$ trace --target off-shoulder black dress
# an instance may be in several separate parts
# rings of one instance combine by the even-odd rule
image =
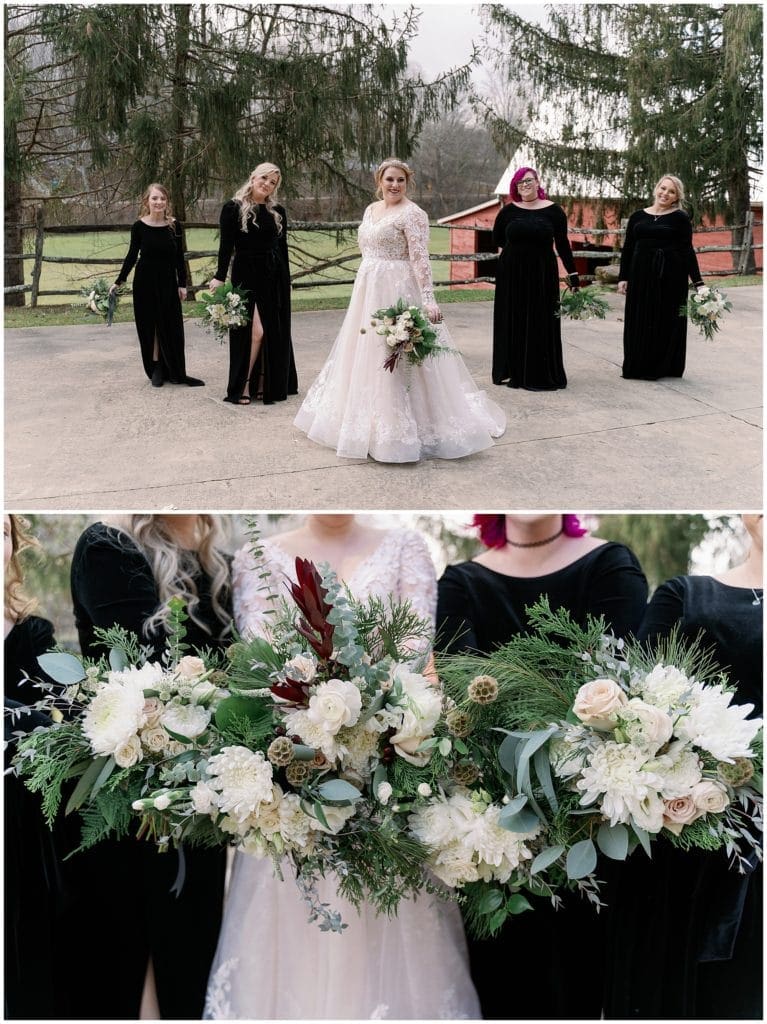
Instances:
[[[623,342],[624,347],[623,378],[654,380],[664,377],[681,377],[685,370],[687,318],[680,315],[680,308],[686,304],[688,292],[688,278],[696,285],[702,283],[696,255],[692,245],[692,226],[689,216],[681,209],[662,215],[654,215],[640,209],[629,217],[620,263],[619,280],[627,281]]]
[[[567,220],[564,210],[556,204],[536,209],[524,209],[510,202],[498,213],[493,228],[493,244],[502,250],[498,260],[494,305],[492,383],[530,390],[546,390],[566,388],[567,380],[563,362],[560,320],[556,315],[559,302],[559,273],[553,245],[569,275],[575,275],[575,265],[567,235]]]
[[[763,1019],[762,991],[763,987],[762,866],[753,857],[750,872],[743,874],[729,868],[724,852],[680,851],[661,839],[655,844],[652,861],[636,850],[618,876],[609,926],[605,1012],[608,1019]],[[736,686],[735,702],[754,704],[753,715],[762,715],[763,623],[763,590],[729,586],[709,576],[678,576],[657,588],[637,638],[652,643],[678,626],[682,636],[692,641],[702,632],[702,643]]]
[[[124,283],[134,266],[133,301],[134,315],[144,369],[149,379],[153,377],[154,363],[153,356],[155,339],[159,349],[159,369],[163,379],[176,384],[199,385],[203,382],[186,375],[183,319],[178,289],[186,287],[186,274],[180,224],[174,221],[171,225],[152,226],[138,219],[132,226],[129,250],[115,283],[119,285]]]
[[[79,1018],[138,1018],[147,960],[153,961],[161,1018],[201,1019],[208,974],[216,947],[222,912],[225,870],[225,850],[187,849],[160,854],[150,842],[130,839],[103,844],[75,856],[68,862],[77,874],[81,921],[73,923],[73,947],[80,970],[72,978],[82,976],[83,963],[87,963],[87,976],[78,989]],[[142,642],[153,645],[158,656],[164,648],[164,636],[146,636],[143,625],[159,606],[157,587],[149,563],[127,535],[97,522],[83,533],[76,546],[71,567],[71,583],[76,624],[83,653],[96,658],[104,652],[94,637],[94,628],[118,624],[141,635]],[[229,643],[225,628],[212,609],[210,579],[200,570],[195,579],[200,600],[197,615],[211,630],[210,634],[189,618],[185,641],[193,649],[219,649]],[[170,892],[182,864],[186,873],[179,897]]]
[[[584,625],[588,615],[605,617],[608,628],[621,637],[638,630],[647,602],[647,582],[635,555],[621,543],[605,543],[557,572],[537,577],[512,577],[472,561],[449,566],[438,584],[437,648],[452,653],[467,651],[487,654],[528,629],[526,608],[546,594],[553,609],[567,608],[575,621]],[[580,898],[567,894],[563,908],[555,913],[547,901],[530,897],[536,909],[512,920],[495,939],[469,941],[472,976],[481,1002],[483,1017],[488,1019],[599,1018],[602,1010],[601,968],[605,955],[605,917]]]
[[[240,205],[231,199],[223,207],[220,218],[220,240],[216,278],[222,281],[226,279],[233,253],[231,283],[248,291],[248,309],[252,318],[253,308],[257,307],[264,333],[259,354],[249,378],[249,396],[253,399],[262,394],[264,404],[272,404],[298,392],[297,377],[291,336],[290,279],[287,241],[288,223],[284,208],[278,204],[273,207],[281,219],[280,228],[265,204],[256,205],[256,221],[249,220],[246,232],[242,230],[240,222]],[[250,357],[252,323],[229,330],[230,353],[229,376],[225,400],[236,404],[242,396],[247,382]]]

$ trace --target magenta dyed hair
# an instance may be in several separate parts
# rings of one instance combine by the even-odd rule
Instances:
[[[517,170],[511,179],[510,188],[510,198],[514,201],[518,202],[522,201],[521,196],[518,189],[517,184],[529,171],[534,174],[539,183],[537,193],[539,199],[546,199],[548,198],[544,190],[540,184],[540,179],[537,171],[530,167],[522,167]]]
[[[478,528],[481,540],[488,548],[503,548],[506,543],[505,515],[491,514],[474,514],[471,526]],[[580,525],[579,518],[573,514],[562,514],[563,531],[567,537],[578,537],[586,534],[587,530]]]

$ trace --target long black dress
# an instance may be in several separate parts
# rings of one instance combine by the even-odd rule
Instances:
[[[62,858],[67,851],[62,826],[49,830],[43,818],[39,794],[31,794],[17,777],[8,774],[4,780],[4,1019],[51,1019],[76,1015],[70,1003],[71,983],[62,967],[59,952],[62,945],[69,940],[64,917],[70,898],[63,881]],[[37,662],[38,656],[53,647],[55,642],[52,624],[47,619],[31,616],[15,624],[6,636],[4,645],[5,717],[6,762],[14,753],[14,732],[27,732],[39,725],[51,725],[50,719],[34,710],[11,719],[8,710],[34,704],[43,694],[24,678],[46,679]]]
[[[527,607],[546,594],[553,609],[567,608],[576,622],[584,624],[588,615],[604,615],[609,629],[623,637],[639,628],[647,598],[647,583],[635,555],[622,544],[605,543],[557,572],[533,578],[511,577],[473,561],[447,567],[438,587],[437,648],[450,652],[475,651],[486,654],[528,629]],[[535,909],[508,923],[494,940],[468,940],[472,975],[481,1002],[483,1017],[490,1019],[599,1018],[602,1009],[601,968],[605,954],[605,912],[597,914],[586,901],[568,893],[561,909],[555,912],[547,900],[531,898]],[[606,898],[609,903],[609,873],[601,871],[599,877],[608,881]]]
[[[247,232],[241,229],[239,203],[231,199],[223,207],[220,218],[220,240],[216,278],[222,281],[226,279],[233,252],[232,283],[248,291],[248,310],[251,317],[257,306],[264,333],[260,351],[249,378],[249,395],[253,399],[262,393],[264,404],[272,404],[298,392],[297,377],[291,335],[290,302],[290,279],[287,240],[288,221],[284,208],[276,204],[274,208],[281,218],[280,231],[266,205],[258,204],[256,222],[249,220]],[[237,403],[243,394],[248,377],[252,324],[229,330],[230,353],[229,376],[225,401]]]
[[[184,326],[178,289],[186,286],[186,274],[180,225],[175,220],[172,225],[151,226],[138,219],[132,226],[129,250],[115,283],[119,285],[124,283],[135,265],[133,292],[134,317],[139,338],[142,360],[146,374],[151,380],[154,366],[153,355],[155,339],[158,343],[160,368],[163,379],[178,384],[194,382],[186,374],[184,346]]]
[[[201,1019],[209,970],[216,947],[222,912],[226,851],[184,848],[183,855],[173,851],[160,855],[150,842],[129,839],[103,843],[69,860],[77,879],[81,920],[73,923],[72,945],[80,964],[88,962],[87,978],[78,989],[79,1018],[137,1018],[148,959],[152,958],[160,1010],[162,1018]],[[136,633],[159,654],[164,648],[164,637],[147,637],[142,626],[160,604],[150,565],[128,536],[98,522],[83,533],[74,550],[71,577],[74,611],[82,653],[96,658],[104,652],[94,638],[94,628],[118,624]],[[193,649],[220,648],[228,644],[211,604],[210,579],[200,571],[195,578],[200,601],[196,615],[212,629],[210,635],[189,618],[185,640]],[[187,874],[179,897],[170,893],[182,860]]]
[[[559,277],[557,261],[552,246],[552,242],[568,274],[575,274],[575,265],[567,235],[567,220],[564,210],[556,204],[538,209],[524,209],[510,202],[499,213],[493,226],[493,244],[503,249],[498,260],[494,305],[492,378],[494,383],[530,390],[552,390],[566,387],[567,381],[563,363],[560,319],[556,316],[559,300]]]
[[[619,875],[610,923],[605,1008],[606,1018],[649,1018],[761,1019],[763,951],[762,918],[763,875],[761,865],[745,876],[728,868],[725,854],[677,850],[661,838],[655,845],[652,861],[635,851]],[[762,682],[763,648],[762,591],[726,585],[709,576],[678,576],[657,588],[637,638],[651,642],[668,635],[677,623],[683,636],[694,640],[702,630],[702,641],[736,686],[736,703],[753,703],[756,714],[762,715]]]
[[[687,301],[688,277],[697,285],[702,283],[697,260],[692,244],[692,226],[689,216],[681,209],[662,215],[654,215],[640,209],[629,218],[621,257],[619,280],[628,282],[625,310],[623,343],[624,347],[623,378],[656,380],[662,377],[681,377],[685,370],[687,318],[678,314]]]

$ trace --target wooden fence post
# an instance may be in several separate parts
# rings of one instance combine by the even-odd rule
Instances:
[[[753,230],[754,216],[753,211],[749,210],[746,214],[745,221],[745,225],[742,236],[737,268],[737,275],[745,275],[748,269],[749,259],[753,238]]]
[[[37,304],[42,268],[44,241],[44,207],[41,205],[35,209],[35,239],[34,262],[32,272],[31,303],[31,307],[35,308]]]

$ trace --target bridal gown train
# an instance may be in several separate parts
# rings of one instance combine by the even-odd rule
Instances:
[[[332,877],[319,881],[318,898],[340,912],[347,928],[340,934],[320,931],[318,925],[308,923],[309,911],[287,869],[284,882],[275,877],[271,861],[236,852],[219,943],[209,981],[205,1019],[360,1019],[364,1018],[431,1019],[478,1018],[481,1012],[469,973],[467,951],[459,907],[425,894],[401,903],[396,917],[378,916],[365,904],[358,911],[338,895]],[[437,601],[433,566],[423,538],[412,530],[387,531],[375,552],[359,564],[345,582],[357,598],[375,595],[410,600],[416,612],[433,620]],[[234,560],[235,618],[242,633],[264,633],[265,613],[270,604],[259,573],[268,572],[267,587],[283,597],[286,579],[295,580],[294,561],[276,542],[263,541],[263,560],[256,565],[250,552],[242,549]]]
[[[425,457],[458,458],[489,448],[505,430],[506,420],[502,409],[477,388],[458,351],[427,359],[420,367],[410,367],[402,361],[392,374],[382,368],[390,352],[384,340],[370,326],[371,314],[402,299],[410,305],[434,304],[433,285],[428,253],[428,219],[426,213],[411,201],[404,201],[375,221],[372,207],[367,207],[357,235],[363,258],[357,274],[346,316],[326,363],[309,390],[294,422],[313,441],[335,449],[339,456],[395,463],[413,462]],[[441,343],[452,350],[456,348],[444,323],[440,325]]]

